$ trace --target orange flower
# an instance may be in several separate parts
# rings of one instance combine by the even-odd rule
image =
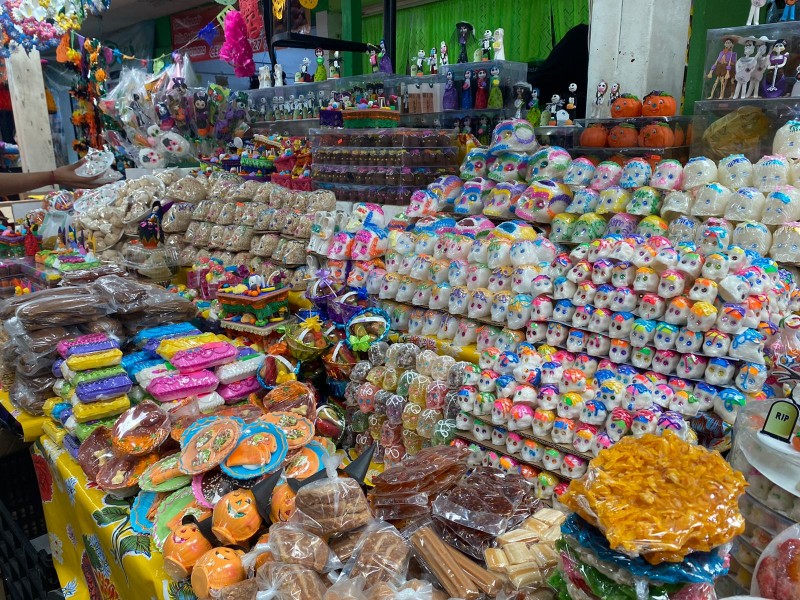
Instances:
[[[103,82],[107,79],[107,75],[105,71],[102,69],[98,69],[95,73],[95,78],[98,83],[102,83]]]

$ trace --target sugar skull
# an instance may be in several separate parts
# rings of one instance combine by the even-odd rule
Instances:
[[[628,339],[632,331],[635,318],[633,314],[629,312],[615,312],[612,317],[608,332],[609,337],[613,339]]]
[[[507,319],[508,326],[512,329],[521,329],[526,325],[531,316],[533,305],[533,298],[527,294],[518,294],[512,298],[508,306]]]
[[[763,156],[753,168],[753,177],[754,185],[763,193],[769,193],[781,186],[787,185],[789,176],[789,165],[788,160],[784,157],[779,155]]]
[[[618,163],[611,161],[603,161],[597,166],[589,186],[596,191],[601,191],[620,184],[622,173],[622,168]]]
[[[679,161],[672,159],[665,159],[657,164],[650,180],[650,186],[659,190],[669,191],[681,189],[683,182],[683,167]]]
[[[438,199],[434,194],[427,190],[418,190],[413,193],[409,201],[409,205],[406,209],[406,215],[411,218],[418,218],[427,215],[434,214],[439,210]]]
[[[705,379],[707,383],[716,386],[725,386],[730,385],[735,374],[735,368],[729,360],[717,357],[710,359],[705,372]]]
[[[621,188],[633,190],[647,185],[652,175],[652,169],[649,163],[643,158],[632,158],[625,162],[622,172],[619,184]]]
[[[488,164],[489,160],[488,151],[484,148],[472,148],[467,154],[460,168],[460,178],[465,181],[469,179],[486,177],[488,173]]]
[[[448,205],[452,206],[460,195],[461,189],[463,186],[463,181],[459,177],[452,175],[447,175],[436,178],[433,182],[429,184],[427,190],[433,194],[437,200],[437,211],[441,211]],[[470,178],[482,175],[474,175],[467,178]]]
[[[538,146],[535,135],[534,129],[530,122],[520,119],[510,119],[499,122],[493,131],[491,144],[489,150],[489,154],[493,156],[497,156],[502,153],[511,151],[530,154],[536,150]]]
[[[731,357],[754,363],[763,363],[764,359],[763,354],[766,336],[756,329],[746,329],[734,336],[731,343],[730,352]],[[708,383],[715,383],[710,381]]]
[[[740,304],[730,303],[724,303],[719,310],[716,325],[720,332],[728,334],[739,334],[744,328],[743,322],[746,315],[746,307]],[[725,352],[717,355],[724,356],[727,352],[728,348],[726,345]]]
[[[593,333],[588,336],[586,344],[586,352],[591,356],[605,356],[609,354],[611,344],[611,340],[605,336],[597,333]]]
[[[676,297],[683,293],[685,285],[686,277],[683,273],[676,270],[668,270],[663,272],[660,279],[657,293],[662,298],[667,299]]]
[[[606,421],[606,431],[611,439],[616,442],[629,433],[631,429],[633,417],[629,412],[618,406],[612,410]]]
[[[600,191],[600,199],[597,207],[595,211],[598,214],[612,214],[624,212],[627,205],[630,203],[632,196],[630,191],[617,186],[612,186]]]
[[[749,394],[761,391],[766,383],[768,372],[767,366],[754,363],[743,363],[739,369],[734,381],[737,388],[745,394]]]
[[[554,425],[555,418],[555,413],[549,410],[537,409],[534,413],[532,423],[532,428],[535,435],[545,437],[549,435]]]
[[[529,406],[522,404],[513,405],[511,419],[508,424],[508,429],[511,431],[524,431],[531,428],[534,417],[534,410]]]
[[[800,218],[800,191],[793,186],[783,185],[777,187],[766,196],[765,209],[760,221],[767,225],[783,225],[784,223],[796,221]]]
[[[568,169],[572,162],[569,153],[563,148],[556,146],[547,146],[540,149],[532,155],[528,163],[526,181],[532,181],[542,179],[549,179],[560,181],[564,179]]]
[[[796,223],[790,223],[777,228],[773,236],[773,243],[770,252],[770,256],[777,261],[795,265],[800,264],[800,224]]]
[[[547,448],[541,461],[546,470],[559,473],[563,462],[564,455],[558,450],[553,448]]]
[[[533,181],[520,197],[517,206],[516,215],[526,221],[536,223],[550,223],[555,215],[563,213],[572,200],[572,191],[564,184],[550,180]]]
[[[525,336],[522,332],[504,327],[498,336],[497,341],[497,347],[503,351],[516,351],[519,344],[525,341]]]
[[[754,251],[763,256],[767,255],[772,245],[773,238],[771,232],[763,223],[755,222],[744,222],[738,224],[734,230],[732,238],[734,244],[740,246],[746,250]]]
[[[718,285],[719,296],[725,301],[740,304],[744,302],[751,292],[751,287],[747,279],[743,275],[735,274],[725,276]]]
[[[736,191],[733,195],[724,213],[724,218],[736,221],[760,221],[767,201],[765,195],[756,188],[748,187],[744,187]]]
[[[555,420],[551,436],[554,442],[567,445],[572,443],[576,426],[576,424],[574,419],[560,417]]]
[[[489,193],[496,185],[492,180],[480,177],[477,177],[464,183],[462,193],[455,205],[454,212],[458,215],[478,215],[482,213],[486,201]]]
[[[738,390],[728,388],[720,391],[713,401],[714,412],[727,423],[732,425],[736,421],[736,416],[746,403],[746,396]]]
[[[720,160],[718,164],[718,176],[721,184],[731,189],[737,190],[754,184],[754,169],[752,164],[744,155],[738,154],[734,154]]]
[[[547,327],[546,339],[548,344],[552,346],[563,346],[566,342],[567,336],[568,338],[569,328],[565,325],[560,323],[550,322]]]
[[[631,361],[634,367],[641,369],[650,369],[652,362],[654,353],[652,348],[648,347],[633,347],[633,353],[632,351]]]
[[[632,263],[628,262],[619,262],[612,269],[612,274],[611,283],[615,288],[628,287],[632,286],[636,273],[636,269]]]
[[[410,303],[417,289],[419,282],[408,277],[402,277],[397,291],[396,298],[397,302]]]
[[[554,215],[551,224],[550,239],[556,243],[563,243],[571,241],[575,225],[578,219],[576,215],[565,213]]]
[[[489,278],[487,287],[491,292],[509,291],[511,290],[511,286],[513,270],[512,267],[500,267],[493,269]]]
[[[692,157],[685,166],[683,174],[684,179],[682,188],[685,190],[693,190],[700,187],[717,181],[718,173],[717,165],[711,160],[705,157]]]
[[[656,292],[658,289],[660,278],[654,269],[647,267],[643,267],[636,269],[633,281],[633,290],[637,292],[642,292],[649,293]]]
[[[459,320],[457,332],[453,340],[453,344],[458,347],[464,347],[475,343],[477,336],[477,329],[472,322],[465,319],[460,321]]]
[[[571,352],[578,353],[585,351],[588,338],[586,332],[576,329],[571,329],[566,342],[566,349]]]
[[[626,339],[613,339],[610,341],[609,358],[615,363],[620,364],[629,362],[631,351],[631,347],[630,342]]]
[[[639,313],[641,317],[650,320],[657,320],[663,317],[666,310],[666,300],[657,294],[646,294],[642,296],[639,309]]]
[[[665,236],[668,232],[668,225],[661,217],[654,215],[650,215],[645,217],[640,221],[636,230],[636,234],[648,239],[655,236]]]
[[[499,183],[489,192],[484,211],[484,215],[501,218],[512,218],[516,209],[516,205],[519,198],[527,187],[524,183],[502,181],[504,182]]]
[[[490,318],[493,322],[500,323],[505,323],[512,298],[512,294],[508,291],[502,291],[495,293],[491,303]]]
[[[487,177],[492,180],[498,182],[521,182],[525,180],[525,175],[528,164],[528,156],[524,154],[516,152],[504,152],[496,156],[494,162],[490,165]]]
[[[637,308],[639,301],[638,295],[631,288],[625,287],[615,288],[615,289],[611,297],[611,303],[610,308],[616,312],[632,312]]]
[[[589,213],[580,216],[573,224],[572,231],[571,242],[578,244],[589,243],[596,240],[602,236],[607,226],[605,219],[601,216],[594,213]]]
[[[594,306],[597,308],[610,308],[612,295],[614,294],[616,288],[615,288],[609,284],[602,284],[597,287],[597,289],[594,300]]]
[[[521,452],[521,456],[524,461],[536,464],[541,464],[546,447],[533,440],[526,439]]]
[[[563,182],[574,189],[579,188],[583,188],[589,186],[596,169],[595,165],[587,158],[581,157],[573,160],[568,166],[563,178]]]
[[[594,212],[600,201],[600,193],[590,188],[580,188],[573,191],[573,199],[565,211],[568,213],[580,215]]]
[[[511,254],[512,244],[509,240],[503,239],[493,239],[489,245],[487,257],[487,264],[489,268],[493,269],[504,266],[512,266],[512,261]]]
[[[354,243],[355,234],[343,231],[333,236],[328,252],[328,257],[334,259],[339,260],[350,259]]]
[[[576,392],[569,392],[560,396],[557,409],[558,416],[562,418],[573,419],[580,417],[584,406],[584,401],[581,395]]]

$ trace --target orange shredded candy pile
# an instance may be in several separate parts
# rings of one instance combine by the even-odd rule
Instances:
[[[591,462],[586,475],[571,482],[568,490],[559,500],[604,533],[612,549],[630,556],[641,556],[651,563],[680,562],[691,552],[708,551],[731,540],[744,531],[744,520],[738,508],[738,500],[748,486],[742,474],[736,471],[717,453],[689,444],[669,430],[661,436],[647,435],[639,439],[628,437],[602,452]]]

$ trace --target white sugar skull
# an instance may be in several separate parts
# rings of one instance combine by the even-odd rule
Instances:
[[[735,227],[732,239],[734,244],[740,246],[746,250],[752,250],[763,256],[767,255],[772,245],[773,239],[771,231],[762,223],[749,221],[740,223]]]
[[[715,182],[702,186],[696,193],[695,201],[692,206],[692,215],[697,216],[709,216],[722,217],[733,197],[733,192],[725,186]]]
[[[652,293],[657,291],[660,279],[655,270],[649,267],[641,267],[635,270],[635,276],[633,282],[633,290],[637,292],[648,292]]]
[[[488,173],[488,151],[484,148],[474,148],[468,152],[460,168],[460,176],[462,180],[468,180],[479,177],[485,177]]]
[[[564,368],[560,362],[553,361],[549,361],[542,364],[541,369],[541,378],[542,384],[557,385],[563,376]]]
[[[475,264],[469,264],[466,269],[467,273],[466,284],[467,288],[472,291],[481,288],[487,288],[492,274],[492,270],[488,265],[477,263]]]
[[[560,323],[550,322],[547,326],[546,340],[549,345],[556,346],[563,346],[565,343],[568,336],[569,330],[567,326]]]
[[[613,339],[629,339],[633,326],[634,320],[634,315],[629,312],[618,312],[613,314],[608,331],[608,336]]]
[[[532,265],[538,263],[538,252],[533,240],[519,240],[510,245],[510,258],[512,266]]]
[[[773,139],[773,150],[774,154],[784,156],[790,159],[796,159],[800,158],[800,122],[794,120],[790,120],[785,124],[779,128]]]
[[[444,320],[444,315],[440,312],[436,310],[429,310],[425,312],[422,334],[425,335],[431,335],[435,336],[441,328]]]
[[[512,329],[520,329],[524,327],[532,316],[533,298],[527,294],[517,294],[511,301],[508,308],[507,319],[508,326]],[[552,311],[552,303],[551,308]]]
[[[490,317],[493,322],[500,323],[505,323],[508,314],[509,308],[512,298],[511,292],[507,291],[501,291],[494,294],[491,305]]]
[[[518,199],[527,186],[524,183],[516,182],[503,181],[489,192],[484,211],[484,215],[508,219],[512,218],[516,205]]]
[[[573,298],[573,303],[577,306],[584,306],[592,304],[596,295],[597,287],[592,281],[587,281],[580,284]]]
[[[521,452],[521,456],[524,461],[535,464],[541,464],[546,447],[532,440],[526,439]]]
[[[483,421],[479,419],[475,419],[473,424],[473,428],[472,432],[474,437],[479,441],[487,441],[491,439],[492,435],[492,428],[488,424]]]
[[[410,272],[416,258],[416,254],[412,253],[411,254],[405,255],[401,257],[400,264],[397,272],[402,276],[408,276]]]
[[[718,329],[712,329],[704,334],[704,342],[702,348],[705,354],[712,357],[724,357],[728,355],[731,343],[730,335]]]
[[[734,424],[737,415],[744,407],[746,403],[746,398],[744,394],[734,389],[726,389],[721,391],[714,400],[713,405],[714,411],[724,421],[729,424]]]
[[[576,419],[579,417],[584,406],[584,401],[580,394],[574,392],[570,392],[562,395],[558,401],[557,410],[558,417],[569,419]]]
[[[524,180],[528,164],[528,158],[525,154],[514,152],[504,152],[495,158],[494,162],[490,165],[487,177],[492,180],[498,182],[520,182]]]
[[[553,429],[551,432],[552,439],[557,443],[566,445],[572,443],[574,437],[574,433],[576,425],[574,419],[560,417],[555,420]]]
[[[676,370],[678,376],[693,379],[702,379],[707,365],[708,359],[704,356],[692,354],[681,354]],[[671,410],[677,410],[671,407]],[[679,410],[678,412],[683,412]]]
[[[695,386],[694,395],[698,402],[698,407],[699,411],[709,411],[713,406],[714,398],[719,394],[719,390],[715,387],[705,382],[698,382]]]
[[[488,257],[489,241],[484,239],[477,239],[472,242],[467,258],[468,263],[481,263],[486,264]]]
[[[554,425],[555,417],[555,413],[552,411],[537,409],[534,413],[532,423],[532,428],[535,435],[545,437],[549,435]],[[541,459],[544,460],[544,455]]]
[[[659,190],[668,191],[681,189],[683,181],[683,168],[679,161],[672,159],[666,159],[661,161],[657,164],[650,181],[650,186]]]
[[[656,350],[653,359],[651,367],[654,372],[665,374],[669,374],[674,371],[680,358],[679,354],[673,350],[666,349],[664,350]]]
[[[531,181],[543,179],[547,179],[559,181],[563,180],[572,162],[570,155],[565,149],[557,146],[547,146],[540,149],[529,158],[526,180]]]
[[[493,270],[489,278],[488,285],[488,289],[493,292],[506,291],[510,291],[513,271],[512,267],[500,267]]]
[[[685,287],[686,277],[683,273],[676,270],[667,270],[662,273],[659,283],[658,290],[658,295],[666,299],[673,298],[682,294]]]
[[[525,266],[516,267],[512,273],[511,290],[516,293],[531,293],[532,291],[533,281],[540,272],[538,267],[531,265],[523,265]]]
[[[493,445],[500,446],[504,446],[506,443],[508,433],[506,429],[501,427],[495,427],[492,433],[491,440]]]
[[[646,242],[637,244],[632,262],[637,268],[647,267],[651,267],[657,255],[657,250],[652,247],[651,245]]]
[[[706,257],[701,272],[702,277],[717,282],[721,281],[728,274],[729,268],[729,263],[726,255],[719,253],[712,253]]]
[[[764,349],[765,339],[764,335],[755,329],[747,329],[734,336],[731,343],[730,354],[731,357],[754,363],[762,363],[764,360]]]
[[[467,312],[470,301],[470,294],[466,287],[462,286],[451,286],[448,301],[448,312],[454,315],[462,315]]]
[[[571,299],[577,290],[577,284],[565,277],[558,277],[553,283],[553,289],[552,294],[554,299]]]
[[[651,343],[655,335],[655,331],[657,323],[656,321],[638,318],[633,323],[629,337],[632,345],[637,348],[645,347]]]
[[[623,168],[619,185],[623,188],[632,190],[647,185],[652,175],[652,169],[649,163],[643,158],[630,158],[625,164]]]
[[[467,313],[469,318],[486,318],[490,316],[492,302],[495,295],[485,288],[479,288],[471,292]]]
[[[640,369],[648,369],[651,367],[653,358],[653,349],[648,347],[634,347],[631,359],[633,366]]]
[[[572,201],[568,206],[566,210],[567,213],[576,214],[580,215],[594,212],[600,201],[600,193],[590,188],[575,189]]]
[[[533,295],[554,294],[555,290],[554,283],[549,275],[539,275],[534,278],[531,288],[531,292]],[[565,282],[572,283],[564,278],[563,278]],[[561,293],[564,293],[568,290],[562,290]]]
[[[634,437],[640,438],[648,434],[654,434],[657,429],[657,417],[654,411],[647,409],[642,409],[636,411],[633,415],[631,426],[631,432]]]
[[[732,362],[724,358],[717,357],[709,360],[705,373],[705,379],[708,384],[716,386],[726,386],[731,383],[735,374],[735,368]]]
[[[494,181],[481,177],[477,177],[464,183],[462,193],[455,205],[454,212],[458,215],[478,215],[482,213],[489,193],[496,185]]]
[[[717,308],[712,304],[705,302],[695,302],[691,309],[686,326],[690,331],[703,332],[710,330],[715,324],[717,317]]]
[[[594,306],[597,308],[610,308],[612,296],[616,289],[609,284],[603,284],[598,286],[594,301]]]
[[[789,165],[788,161],[785,157],[777,155],[763,156],[756,164],[753,169],[754,185],[762,192],[766,194],[771,192],[780,186],[784,186],[788,184],[789,170]]]
[[[680,259],[676,268],[677,271],[691,278],[695,278],[700,276],[705,260],[703,256],[695,252],[686,252],[680,256]]]
[[[613,286],[617,288],[626,287],[631,287],[634,281],[636,273],[636,268],[631,262],[621,262],[612,267],[612,275],[611,282]]]
[[[702,301],[712,303],[716,300],[718,291],[716,282],[710,279],[704,278],[697,278],[689,292],[689,299],[693,301]]]
[[[589,186],[596,191],[601,191],[619,184],[622,174],[622,167],[618,164],[612,161],[602,161],[597,167],[593,175]]]
[[[409,314],[408,334],[413,335],[418,335],[422,334],[424,323],[424,310],[420,309],[413,309]]]
[[[671,222],[668,228],[667,236],[673,244],[678,244],[685,241],[694,241],[698,234],[700,222],[697,218],[683,215],[674,218]]]
[[[689,192],[681,191],[671,191],[666,196],[661,206],[660,213],[661,217],[670,222],[678,216],[691,214],[692,205],[694,201],[693,197]]]
[[[658,294],[646,294],[642,296],[640,304],[639,313],[640,317],[650,320],[657,320],[664,316],[666,309],[666,300]]]
[[[386,273],[383,280],[379,293],[379,299],[394,299],[396,296],[400,286],[401,278],[397,273]]]
[[[510,240],[502,239],[494,239],[490,242],[487,257],[487,264],[492,269],[503,266],[511,266],[512,264],[511,252],[512,244]]]
[[[477,329],[473,323],[467,320],[460,320],[458,324],[458,328],[455,336],[453,340],[454,345],[458,347],[464,347],[475,343],[477,336]]]
[[[718,288],[720,297],[727,302],[742,304],[751,292],[749,281],[744,276],[736,274],[727,275],[727,276],[720,281]]]
[[[584,453],[588,453],[591,449],[597,433],[597,428],[593,425],[583,422],[576,427],[573,439],[573,447],[579,452]]]
[[[475,423],[475,419],[472,415],[462,411],[457,414],[456,419],[456,428],[460,431],[473,431]]]
[[[678,327],[669,323],[659,322],[656,326],[653,341],[654,346],[658,350],[673,349],[678,335]]]
[[[591,306],[581,306],[575,308],[572,317],[572,327],[587,328],[595,309]]]
[[[760,221],[767,225],[783,225],[784,223],[796,221],[800,218],[800,190],[792,186],[783,185],[775,187],[768,195],[767,194],[764,213]]]
[[[738,372],[735,379],[735,384],[737,388],[745,394],[749,394],[761,391],[766,383],[768,372],[767,366],[754,363],[743,363]]]
[[[524,341],[525,337],[522,332],[505,327],[502,329],[500,334],[497,339],[497,347],[503,351],[509,351],[516,352],[518,345]]]
[[[630,432],[632,423],[632,415],[627,411],[619,407],[613,409],[606,420],[606,431],[609,437],[615,442],[619,440]]]
[[[770,256],[777,261],[795,265],[800,264],[800,224],[793,223],[779,227],[774,233],[772,246],[770,250]]]
[[[725,250],[729,245],[733,228],[726,222],[723,224],[711,224],[715,220],[711,217],[698,231],[698,249],[703,255],[707,255]]]
[[[690,353],[699,352],[703,346],[704,338],[702,332],[694,332],[682,327],[679,331],[675,346],[678,351],[684,353]]]
[[[384,269],[377,268],[371,269],[367,275],[366,284],[367,293],[371,295],[379,295],[385,277],[387,273]]]
[[[744,187],[736,191],[733,195],[728,205],[724,214],[724,218],[736,221],[746,221],[748,220],[759,221],[764,211],[766,203],[766,196],[756,188],[748,187]]]
[[[563,180],[564,183],[574,188],[581,188],[589,186],[596,169],[595,165],[591,161],[584,157],[580,157],[570,162],[564,175]]]
[[[693,157],[685,164],[683,175],[684,179],[682,188],[685,190],[692,190],[717,181],[718,173],[717,165],[711,160],[705,157]]]
[[[630,361],[631,347],[629,340],[615,339],[610,341],[609,359],[618,364],[628,363]]]
[[[480,378],[477,387],[479,392],[494,392],[496,389],[496,382],[499,376],[498,373],[490,369],[483,369],[480,374]]]
[[[752,164],[744,155],[738,154],[734,154],[722,159],[718,164],[718,174],[720,183],[730,189],[736,190],[753,185],[754,181],[754,169]]]
[[[418,234],[414,250],[415,253],[420,254],[431,255],[435,247],[439,237],[429,232],[422,232]]]
[[[402,277],[395,299],[399,302],[410,303],[416,291],[419,284],[416,280],[414,280],[409,277]]]
[[[597,285],[600,285],[611,282],[613,265],[611,261],[607,259],[598,259],[592,266],[591,278],[593,283]]]
[[[662,199],[659,191],[649,186],[645,186],[636,190],[626,208],[626,212],[633,215],[646,216],[659,214]]]
[[[429,303],[429,308],[433,309],[442,310],[448,309],[452,287],[447,281],[434,286]]]
[[[577,284],[590,280],[592,266],[588,260],[581,260],[567,272],[566,277],[568,280]]]
[[[613,260],[631,262],[635,253],[635,248],[633,243],[627,239],[617,239],[614,243],[609,257]]]
[[[635,311],[639,303],[638,295],[630,288],[624,287],[622,288],[616,288],[611,297],[611,303],[610,308],[616,312],[630,312]]]

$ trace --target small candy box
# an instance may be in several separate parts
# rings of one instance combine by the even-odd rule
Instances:
[[[85,403],[108,400],[128,393],[132,387],[132,383],[129,377],[125,373],[111,377],[77,384],[75,388],[75,394],[80,401]]]
[[[147,392],[160,402],[168,402],[192,395],[200,395],[215,391],[220,382],[212,372],[205,370],[161,376],[154,379],[147,385]]]
[[[188,373],[218,366],[234,361],[238,356],[238,348],[227,342],[212,342],[199,347],[177,352],[170,361],[172,365],[182,373]]]

